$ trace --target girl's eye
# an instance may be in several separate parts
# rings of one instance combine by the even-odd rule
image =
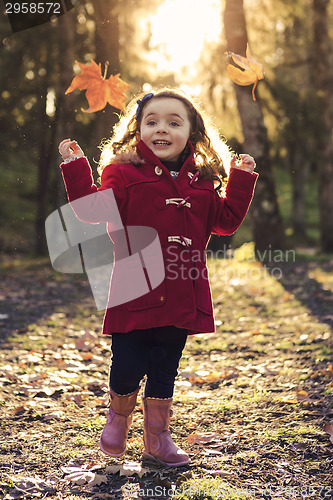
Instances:
[[[179,125],[179,123],[174,121],[169,124],[174,127],[178,127]]]
[[[157,123],[153,120],[149,120],[147,123],[147,125],[148,125],[152,126],[156,124]]]

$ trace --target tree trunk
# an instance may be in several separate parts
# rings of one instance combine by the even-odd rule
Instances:
[[[95,34],[96,56],[96,62],[102,64],[102,71],[108,61],[108,75],[120,73],[119,38],[119,25],[117,8],[119,3],[117,0],[97,0],[94,2],[95,16]],[[113,126],[117,123],[118,119],[119,110],[113,107],[108,104],[103,111],[98,112],[98,116],[95,127],[95,139],[97,146],[105,138],[109,138],[112,132]]]
[[[257,166],[256,171],[260,174],[250,212],[253,229],[253,234],[256,251],[261,253],[270,249],[274,250],[284,248],[285,244],[284,231],[278,205],[269,151],[269,141],[261,109],[258,101],[253,101],[250,87],[242,87],[235,85],[238,108],[242,124],[244,139],[244,150],[255,158]],[[243,7],[243,0],[227,0],[224,15],[224,26],[228,50],[244,56],[248,40],[247,37],[246,24]]]
[[[59,75],[56,102],[57,113],[55,142],[54,147],[55,155],[55,167],[57,172],[56,177],[57,205],[58,207],[67,202],[67,198],[60,168],[56,168],[61,162],[61,157],[58,152],[58,146],[61,140],[68,138],[76,139],[73,135],[73,124],[75,113],[76,96],[72,93],[65,95],[65,90],[73,78],[73,63],[75,59],[74,49],[75,43],[76,22],[75,13],[71,12],[58,19],[59,41],[61,32],[62,36],[59,45],[58,69]]]
[[[313,0],[313,11],[314,15],[313,20],[314,32],[313,69],[314,81],[316,92],[317,122],[316,135],[317,158],[320,222],[320,229],[321,247],[324,252],[333,252],[333,144],[332,140],[333,118],[333,79],[332,60],[333,56],[332,43],[330,39],[328,30],[329,16],[328,10],[329,0]]]
[[[48,76],[50,73],[50,63],[48,57],[47,45],[44,45],[41,52],[43,61],[46,67],[46,74],[41,84],[40,97],[40,138],[39,155],[37,181],[37,205],[36,228],[36,251],[37,255],[43,255],[47,253],[47,248],[45,234],[45,222],[47,215],[48,191],[49,185],[51,164],[50,164],[54,134],[54,127],[50,130],[51,124],[48,116],[46,112],[46,106],[49,83]]]
[[[58,38],[54,37],[58,42],[57,46],[53,45],[54,54],[58,54],[58,78],[57,85],[54,89],[56,93],[56,109],[55,116],[51,119],[46,112],[46,100],[49,87],[54,85],[48,81],[48,77],[51,73],[52,58],[48,51],[48,46],[45,45],[42,51],[47,70],[41,89],[41,105],[40,122],[41,126],[40,143],[40,152],[38,168],[37,203],[36,234],[36,240],[35,247],[37,255],[43,255],[47,253],[47,248],[45,232],[45,222],[48,215],[48,204],[52,189],[56,188],[58,201],[62,204],[60,197],[65,200],[63,183],[61,176],[60,169],[58,169],[56,186],[49,181],[53,175],[53,169],[57,167],[61,159],[58,152],[58,145],[61,140],[71,136],[74,106],[70,104],[74,101],[73,95],[65,96],[64,91],[73,77],[73,68],[74,54],[73,50],[75,29],[75,13],[68,13],[57,20],[57,24],[54,28],[59,34]]]
[[[306,183],[310,169],[310,162],[305,162],[303,156],[302,152],[300,149],[300,144],[295,144],[291,162],[290,163],[291,170],[292,194],[292,218],[293,232],[296,237],[303,238],[306,236],[305,216],[305,189]]]

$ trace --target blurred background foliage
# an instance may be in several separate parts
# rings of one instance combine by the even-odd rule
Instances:
[[[87,64],[92,59],[103,64],[109,61],[108,75],[118,73],[130,86],[128,101],[143,89],[147,91],[157,85],[177,86],[196,98],[234,150],[239,153],[245,150],[256,157],[260,177],[254,205],[247,220],[232,240],[233,247],[254,239],[257,248],[314,248],[319,251],[333,252],[333,168],[332,129],[333,119],[332,2],[327,0],[80,0],[68,13],[48,23],[13,34],[3,4],[0,16],[1,43],[0,48],[0,149],[0,253],[41,254],[46,252],[44,226],[46,217],[66,200],[59,169],[58,143],[65,137],[76,138],[88,156],[95,171],[101,139],[109,137],[120,112],[109,106],[100,112],[88,114],[81,111],[88,106],[83,92],[76,91],[66,96],[65,92],[78,68],[74,60]],[[247,41],[255,59],[263,64],[266,78],[258,84],[255,104],[251,98],[251,88],[236,87],[226,76],[227,52],[236,48],[244,56]],[[230,242],[217,237],[210,245],[216,249]]]

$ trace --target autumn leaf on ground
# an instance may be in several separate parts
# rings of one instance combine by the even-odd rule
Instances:
[[[119,472],[120,477],[121,476],[127,476],[127,477],[135,475],[135,474],[139,476],[140,478],[145,474],[149,472],[149,469],[142,467],[141,464],[134,462],[125,462],[124,464],[120,465],[113,465],[106,467],[105,472],[107,473],[116,474]]]
[[[326,375],[333,377],[333,365],[330,363],[327,368],[323,370],[323,374]]]
[[[198,371],[193,374],[189,376],[189,381],[192,385],[199,384],[209,383],[213,383],[238,377],[238,372],[231,370],[229,370],[223,373],[216,371],[209,372],[207,371]]]
[[[98,485],[107,482],[107,477],[104,475],[96,474],[91,470],[87,470],[83,468],[77,467],[61,467],[62,471],[67,474],[64,479],[76,484],[81,485],[88,483],[91,486]]]
[[[37,476],[13,476],[7,475],[8,479],[14,484],[15,488],[11,495],[6,495],[7,498],[20,498],[43,497],[48,496],[48,493],[53,493],[55,490],[55,484],[54,480],[45,480]]]
[[[252,56],[250,51],[249,46],[247,46],[246,53],[246,57],[241,56],[230,51],[228,54],[236,65],[230,64],[227,65],[227,74],[230,79],[236,84],[243,86],[253,84],[252,95],[254,101],[256,100],[254,92],[258,81],[264,78],[263,66],[255,60]]]
[[[232,472],[220,469],[215,469],[211,470],[203,468],[200,470],[206,475],[215,477],[216,476],[232,476],[235,474]]]
[[[124,93],[129,87],[129,85],[119,78],[119,74],[112,75],[108,78],[106,78],[107,63],[105,66],[105,73],[102,77],[101,70],[101,63],[97,64],[91,59],[91,64],[82,64],[76,61],[81,70],[81,73],[75,76],[72,81],[70,87],[66,90],[65,94],[70,93],[76,89],[82,90],[86,90],[86,95],[89,105],[88,109],[81,111],[92,113],[104,109],[107,103],[123,111],[125,110],[125,101],[126,97]]]
[[[325,432],[329,434],[330,436],[330,440],[333,445],[333,425],[329,424],[325,424],[324,428]]]
[[[304,390],[296,389],[297,399],[299,402],[303,402],[308,403],[313,401],[309,398],[309,394]]]
[[[202,445],[218,441],[221,439],[221,435],[217,433],[209,432],[205,432],[203,433],[197,433],[191,434],[187,436],[187,441],[192,444],[197,444]]]

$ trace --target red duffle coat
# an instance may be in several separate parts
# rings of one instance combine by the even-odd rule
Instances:
[[[126,303],[106,309],[102,333],[107,334],[171,325],[189,330],[189,333],[211,332],[215,330],[211,295],[206,264],[205,252],[211,233],[222,235],[232,235],[243,221],[252,199],[257,174],[234,168],[230,172],[225,197],[221,197],[215,192],[211,182],[201,177],[195,165],[193,150],[184,163],[176,179],[172,177],[168,170],[147,146],[141,140],[137,147],[137,155],[122,155],[104,169],[101,178],[101,185],[98,189],[94,182],[90,166],[86,158],[80,158],[68,163],[61,164],[64,179],[68,196],[70,202],[87,195],[112,188],[122,221],[123,226],[148,226],[154,228],[158,234],[163,254],[165,269],[165,277],[161,284],[143,296]],[[187,201],[180,204],[166,201],[174,198]],[[89,209],[82,218],[89,221]]]

